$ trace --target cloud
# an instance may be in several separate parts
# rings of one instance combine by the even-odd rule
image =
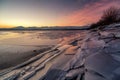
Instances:
[[[61,22],[58,24],[63,25],[72,25],[70,26],[75,25],[84,25],[93,23],[98,21],[99,20],[101,15],[102,15],[103,11],[112,6],[119,7],[120,1],[116,0],[112,1],[114,0],[108,0],[110,1],[106,0],[102,0],[100,1],[88,4],[86,4],[83,8],[73,12],[61,18]]]

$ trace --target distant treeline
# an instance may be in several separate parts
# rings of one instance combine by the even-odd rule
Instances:
[[[79,27],[73,26],[75,27],[27,27],[17,26],[19,27],[9,28],[0,28],[1,31],[6,30],[31,30],[29,31],[34,30],[85,30],[89,29],[89,26]]]

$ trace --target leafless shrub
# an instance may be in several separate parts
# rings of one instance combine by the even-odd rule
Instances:
[[[102,16],[100,21],[104,22],[104,24],[110,24],[116,22],[117,22],[120,14],[120,9],[113,7],[108,8],[110,9],[105,10]]]
[[[109,8],[103,12],[103,14],[100,20],[96,23],[91,25],[91,28],[97,28],[101,29],[104,28],[104,25],[108,25],[113,23],[117,23],[120,22],[120,9],[115,7],[111,7]]]

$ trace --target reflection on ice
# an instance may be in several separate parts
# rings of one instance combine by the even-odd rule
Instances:
[[[70,36],[74,36],[80,33],[80,31],[75,31],[77,32],[73,31],[1,31],[0,34],[0,67],[1,65],[0,70],[8,67],[14,66],[20,63],[25,61],[34,56],[47,50],[48,50],[55,45],[56,45],[62,41],[63,43],[60,44],[64,44],[69,41],[70,37]]]

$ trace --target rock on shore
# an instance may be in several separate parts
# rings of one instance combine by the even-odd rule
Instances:
[[[120,78],[120,25],[118,24],[113,25],[112,23],[112,25],[108,25],[108,28],[106,25],[106,28],[101,31],[90,31],[86,34],[89,34],[83,38],[83,40],[78,41],[79,48],[74,56],[67,64],[63,64],[64,67],[63,68],[55,67],[57,64],[57,63],[53,65],[52,66],[48,71],[46,75],[40,80],[119,80]]]

